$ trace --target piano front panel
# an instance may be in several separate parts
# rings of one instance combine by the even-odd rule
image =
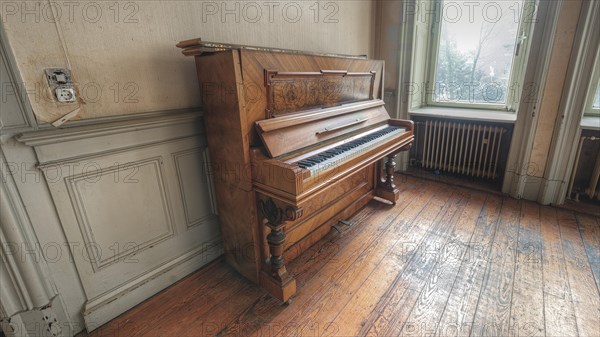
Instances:
[[[267,117],[270,118],[290,114],[315,108],[329,107],[347,103],[362,101],[372,99],[374,82],[376,74],[372,72],[364,73],[350,73],[344,70],[322,70],[318,72],[282,72],[274,70],[265,70],[265,74],[267,102]]]
[[[262,51],[240,50],[241,64],[246,117],[246,126],[248,130],[254,130],[254,122],[268,118],[267,112],[268,108],[267,89],[265,83],[265,71],[275,70],[279,72],[319,72],[323,70],[344,70],[349,72],[364,73],[375,72],[375,77],[373,83],[373,99],[383,99],[380,92],[383,72],[383,61],[377,60],[343,58],[297,54],[273,53]],[[255,132],[250,132],[250,144],[256,146],[261,145],[261,140]],[[326,106],[338,104],[348,99],[345,95],[338,95],[340,102],[330,99],[326,100]],[[307,110],[306,106],[298,105],[298,111]],[[287,113],[294,111],[288,107]]]
[[[299,254],[299,248],[307,244],[301,242],[308,240],[313,243],[330,231],[332,225],[352,214],[360,208],[348,207],[366,195],[372,196],[375,184],[374,173],[376,163],[332,183],[328,189],[315,194],[297,205],[303,209],[304,216],[293,222],[288,222],[286,226],[286,241],[284,246],[286,259],[291,260]],[[266,236],[269,232],[265,225],[261,229],[263,237],[263,257],[268,258],[268,246],[266,242]],[[267,198],[258,191],[257,198]],[[340,212],[351,212],[344,216],[340,217]],[[316,232],[316,235],[309,235]]]

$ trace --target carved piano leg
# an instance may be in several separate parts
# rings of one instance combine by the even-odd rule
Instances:
[[[381,179],[376,190],[376,195],[381,198],[389,201],[395,204],[399,197],[399,190],[397,190],[395,185],[393,181],[394,177],[393,176],[395,169],[396,164],[394,160],[397,154],[393,154],[388,156],[385,165],[385,169],[386,177]]]
[[[267,240],[270,255],[269,264],[265,266],[261,272],[260,279],[260,285],[268,291],[275,297],[287,303],[296,292],[296,281],[287,271],[284,260],[283,253],[286,236],[285,232],[285,228],[287,221],[294,221],[302,215],[302,209],[295,208],[290,206],[284,210],[276,205],[273,200],[270,198],[265,201],[259,200],[259,204],[265,214],[266,220],[265,225],[269,227],[271,231],[267,236]]]
[[[275,225],[267,222],[267,226],[272,230],[267,236],[267,241],[269,246],[269,250],[271,255],[270,260],[270,264],[266,270],[263,270],[261,277],[261,285],[271,293],[275,297],[286,303],[296,292],[296,281],[287,271],[284,261],[283,254],[283,249],[285,241],[285,224]]]

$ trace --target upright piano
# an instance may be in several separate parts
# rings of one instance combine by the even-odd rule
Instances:
[[[384,62],[357,56],[335,55],[208,42],[193,38],[176,44],[185,55],[195,57],[214,184],[226,261],[248,279],[258,284],[280,300],[286,302],[297,292],[293,272],[286,269],[286,261],[292,260],[328,233],[335,224],[351,216],[376,196],[394,204],[399,197],[393,180],[395,154],[409,149],[413,141],[413,122],[390,118],[382,102]]]

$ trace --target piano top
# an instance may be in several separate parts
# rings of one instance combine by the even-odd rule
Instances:
[[[198,56],[204,53],[211,53],[229,50],[239,50],[262,51],[277,53],[299,54],[303,55],[320,56],[353,59],[367,59],[367,55],[352,55],[329,53],[323,53],[277,48],[236,44],[217,42],[202,41],[200,37],[195,39],[186,40],[179,42],[176,46],[179,48],[183,49],[182,53],[187,56]]]

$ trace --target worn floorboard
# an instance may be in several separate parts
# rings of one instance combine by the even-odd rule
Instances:
[[[457,327],[459,336],[508,336],[510,329],[510,311],[512,300],[512,293],[514,282],[514,277],[517,255],[517,245],[521,207],[521,203],[516,200],[505,198],[502,207],[499,222],[489,258],[487,269],[487,277],[478,296],[472,323],[467,319],[462,320]],[[445,315],[462,315],[462,310],[450,308],[446,309]],[[453,296],[450,301],[461,301],[461,299]]]
[[[546,332],[544,315],[543,276],[542,245],[540,229],[540,207],[535,203],[527,201],[522,203],[520,225],[517,247],[517,260],[512,294],[509,336],[545,336]]]
[[[574,307],[577,328],[579,336],[600,336],[600,297],[593,273],[593,268],[590,264],[576,219],[576,215],[570,212],[562,211],[558,211],[558,220],[560,228],[561,241],[565,258],[566,266]]]
[[[137,337],[254,336],[548,336],[600,336],[600,218],[417,178],[402,176],[401,196],[397,205],[392,207],[373,201],[349,220],[353,224],[341,233],[334,231],[290,263],[288,269],[297,279],[298,293],[290,305],[283,305],[219,260],[200,270],[85,336]]]

